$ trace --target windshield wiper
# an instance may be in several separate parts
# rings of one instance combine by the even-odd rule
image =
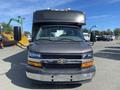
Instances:
[[[40,38],[42,39],[38,39],[35,41],[43,40],[54,41],[50,39]]]
[[[56,41],[58,41],[69,40],[69,41],[80,42],[80,40],[78,41],[79,40],[75,40],[68,38],[62,38]]]
[[[57,42],[58,41],[69,41],[67,40],[77,42],[81,42],[83,40],[75,40],[68,38],[62,38],[57,40],[53,40],[45,38],[40,38],[42,39],[37,39],[36,41],[42,40],[53,41]]]

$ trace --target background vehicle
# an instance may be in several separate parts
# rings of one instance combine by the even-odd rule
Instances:
[[[82,12],[78,11],[68,10],[61,11],[60,9],[59,11],[53,10],[41,10],[35,12],[33,18],[32,40],[32,42],[28,48],[28,59],[26,69],[26,74],[29,79],[41,82],[42,83],[52,83],[50,84],[59,83],[80,84],[84,83],[89,82],[91,81],[95,74],[95,69],[93,55],[93,51],[90,45],[85,40],[81,31],[81,27],[85,24],[85,16]],[[22,40],[21,39],[21,31],[20,27],[14,27],[14,37],[16,41]],[[91,36],[90,41],[94,42],[95,40],[95,33],[91,31]]]
[[[106,41],[107,39],[103,36],[98,36],[97,39],[97,41]]]
[[[27,35],[27,39],[31,42],[32,38],[32,35]]]
[[[97,41],[110,41],[114,40],[114,37],[111,35],[102,35],[104,36],[99,36],[97,37]]]
[[[86,41],[90,41],[90,34],[88,33],[83,33],[84,37]]]

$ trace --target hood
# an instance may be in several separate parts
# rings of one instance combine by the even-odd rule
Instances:
[[[86,42],[51,42],[53,41],[49,42],[50,41],[46,42],[40,41],[38,43],[38,41],[30,45],[29,49],[32,51],[43,53],[83,53],[87,52],[92,51],[92,49],[90,45]]]

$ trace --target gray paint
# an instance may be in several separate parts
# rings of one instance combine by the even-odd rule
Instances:
[[[90,46],[90,45],[83,41],[84,42],[68,42],[70,41],[64,42],[60,42],[46,41],[40,41],[42,42],[38,41],[34,43],[33,43],[30,48],[31,52],[32,51],[43,53],[68,53],[76,54],[79,53],[77,54],[82,53],[88,52],[93,50],[92,49]]]
[[[78,11],[74,11],[70,10],[66,11],[61,11],[47,10],[38,10],[40,11],[36,11],[34,14],[33,19],[33,23],[41,23],[50,22],[57,23],[57,22],[61,23],[59,22],[64,23],[77,23],[82,25],[85,24],[85,17],[85,16],[82,12]],[[78,18],[79,19],[80,18],[83,17],[84,19],[84,20],[83,20],[79,22]]]
[[[41,11],[37,11],[34,13],[33,22],[32,39],[33,39],[34,39],[39,29],[42,25],[69,25],[73,26],[71,25],[79,26],[81,29],[81,26],[85,24],[85,16],[82,12],[76,11],[55,11],[47,10],[43,10]],[[84,40],[80,42],[68,41],[56,41],[58,42],[52,41],[35,41],[33,40],[33,42],[29,47],[29,51],[37,52],[41,53],[58,54],[69,54],[67,55],[75,54],[75,55],[93,51],[90,45],[86,42]],[[77,71],[74,68],[73,70],[67,70],[67,71],[63,70],[62,71],[64,72],[63,75],[67,74],[67,72],[69,71],[69,73],[75,72],[73,73],[75,74],[79,72],[82,72],[83,69],[81,69]],[[81,17],[84,16],[84,20],[80,22],[77,21],[78,17]],[[32,72],[30,71],[34,68],[32,66],[32,68],[28,67],[26,70]],[[62,72],[60,70],[57,70],[53,72],[56,73],[61,74],[58,72]],[[95,67],[94,69],[88,68],[89,70],[93,70],[92,72],[95,72]],[[87,76],[89,72],[88,70],[87,72],[85,72]],[[43,72],[39,72],[41,76],[43,73]],[[78,81],[78,78],[77,78],[74,80]],[[80,74],[79,74],[78,77],[82,75]],[[48,74],[52,74],[52,72],[51,72]],[[90,79],[92,79],[93,75],[92,76]],[[47,72],[48,73],[50,70],[47,71]],[[45,75],[47,76],[46,72]],[[87,80],[87,78],[84,79]],[[42,71],[44,70],[43,68]],[[75,77],[74,75],[72,76]],[[57,80],[56,78],[55,80]],[[50,59],[49,60],[50,62]]]

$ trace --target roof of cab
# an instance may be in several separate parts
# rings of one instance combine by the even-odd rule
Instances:
[[[84,13],[80,11],[68,10],[39,10],[35,12],[34,11],[33,19],[33,23],[52,23],[50,22],[57,23],[74,23],[81,24],[85,24],[85,14]]]

